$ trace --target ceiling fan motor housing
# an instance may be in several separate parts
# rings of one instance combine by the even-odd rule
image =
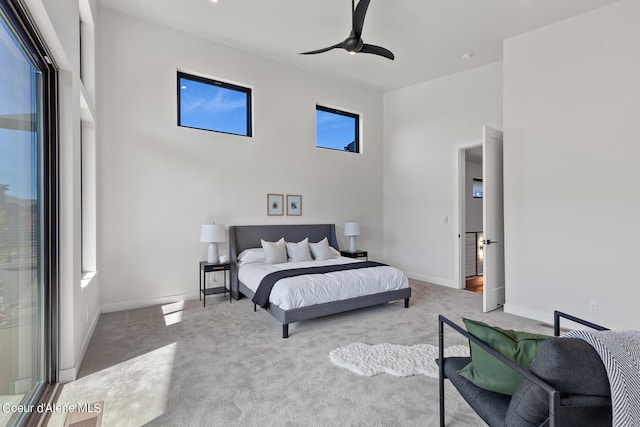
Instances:
[[[363,45],[363,43],[362,38],[351,35],[350,37],[346,39],[343,43],[343,48],[348,51],[351,52],[358,52],[362,49]]]

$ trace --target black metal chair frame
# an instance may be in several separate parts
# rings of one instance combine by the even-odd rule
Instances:
[[[557,424],[556,416],[561,406],[570,406],[570,401],[563,402],[560,397],[560,392],[549,384],[518,364],[506,357],[489,346],[443,315],[439,315],[439,374],[440,426],[445,427],[445,407],[444,382],[445,378],[444,367],[444,325],[446,324],[485,351],[542,389],[548,394],[549,404],[549,427],[555,427]],[[563,318],[599,331],[609,329],[604,327],[559,311],[554,311],[554,336],[558,337],[560,334],[560,319]]]

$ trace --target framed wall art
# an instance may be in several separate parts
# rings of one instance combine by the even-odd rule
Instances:
[[[273,194],[269,193],[271,194],[267,194],[267,214],[271,216],[283,215],[284,211],[284,199],[282,194]]]
[[[287,195],[287,215],[291,215],[295,216],[298,215],[298,216],[302,214],[302,195]]]

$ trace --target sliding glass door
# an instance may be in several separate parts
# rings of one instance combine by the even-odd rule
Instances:
[[[56,185],[55,122],[52,117],[55,95],[55,69],[53,75],[26,17],[18,2],[0,0],[0,110],[0,426],[22,423],[30,414],[29,405],[37,402],[47,385],[57,380],[54,370],[56,361],[55,330],[57,311],[55,285],[56,229]]]

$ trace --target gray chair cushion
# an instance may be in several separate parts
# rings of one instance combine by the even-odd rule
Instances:
[[[445,376],[459,392],[467,402],[484,421],[491,426],[503,426],[509,403],[511,396],[497,393],[480,388],[458,374],[458,371],[462,369],[470,363],[471,359],[467,357],[449,357],[444,359],[444,366]]]
[[[574,338],[550,338],[545,343],[531,364],[530,371],[549,384],[560,391],[563,402],[579,402],[582,406],[560,408],[560,426],[602,426],[611,425],[611,406],[594,406],[610,400],[610,387],[605,368],[599,356],[591,345],[582,340]],[[549,405],[548,394],[525,378],[519,385],[511,400],[506,416],[505,425],[523,427],[546,425]]]

